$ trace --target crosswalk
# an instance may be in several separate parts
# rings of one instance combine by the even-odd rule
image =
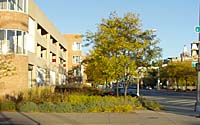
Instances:
[[[195,115],[196,113],[194,111],[194,107],[196,100],[192,99],[187,99],[189,98],[185,99],[184,97],[181,98],[180,96],[179,98],[175,97],[170,97],[164,96],[166,97],[156,96],[145,96],[145,97],[155,101],[157,102],[165,108],[165,111],[168,111],[180,114],[187,115]]]
[[[194,106],[194,105],[196,101],[196,100],[191,99],[187,99],[175,98],[171,98],[167,97],[169,98],[163,97],[158,97],[158,95],[155,99],[155,97],[148,97],[146,98],[150,98],[150,99],[155,101],[161,104],[175,105],[183,107]]]

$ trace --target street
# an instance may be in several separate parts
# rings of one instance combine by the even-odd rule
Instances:
[[[161,125],[200,125],[200,118],[195,117],[198,115],[194,111],[195,93],[172,92],[165,91],[161,90],[160,91],[154,90],[140,90],[140,94],[145,97],[156,101],[165,107],[165,111],[138,110],[133,113],[36,113],[31,113],[9,112],[0,112],[0,125],[11,125],[9,124],[16,125],[123,125]]]
[[[193,116],[197,116],[196,112],[194,112],[194,107],[196,100],[196,96],[195,92],[187,92],[189,93],[183,92],[177,92],[171,91],[159,90],[161,91],[153,90],[141,90],[141,95],[145,97],[155,101],[159,103],[160,104],[165,107],[165,112],[167,112],[182,115]]]
[[[132,113],[39,113],[35,112],[35,113],[12,112],[0,112],[0,125],[11,125],[9,124],[16,125],[123,125],[179,125],[200,125],[200,118],[197,118],[198,114],[194,113],[194,105],[196,97],[195,98],[195,93],[190,93],[166,91],[160,90],[161,91],[153,90],[141,90],[140,95],[155,101],[159,103],[165,107],[164,111],[137,110]]]

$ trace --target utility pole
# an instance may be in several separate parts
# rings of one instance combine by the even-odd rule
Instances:
[[[199,29],[200,23],[200,7],[199,10],[199,26],[197,27],[196,28],[196,32],[198,32],[198,62],[196,66],[198,74],[197,77],[198,77],[197,80],[198,84],[197,82],[197,93],[195,106],[195,110],[200,116],[200,51],[199,53],[200,47],[199,43],[200,41],[200,34]]]

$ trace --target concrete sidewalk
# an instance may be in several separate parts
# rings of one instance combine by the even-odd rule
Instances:
[[[200,118],[196,118],[195,116],[186,116],[168,113],[156,111],[143,110],[139,110],[134,113],[30,113],[8,112],[1,112],[0,115],[0,125],[200,125]]]

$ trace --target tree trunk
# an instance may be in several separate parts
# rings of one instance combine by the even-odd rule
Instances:
[[[187,78],[186,80],[186,85],[185,88],[187,92]]]
[[[119,81],[117,79],[116,90],[116,96],[119,97]]]
[[[129,81],[128,79],[125,83],[124,90],[124,104],[128,103],[127,102],[127,90]]]
[[[107,76],[106,78],[106,89],[108,87]]]

